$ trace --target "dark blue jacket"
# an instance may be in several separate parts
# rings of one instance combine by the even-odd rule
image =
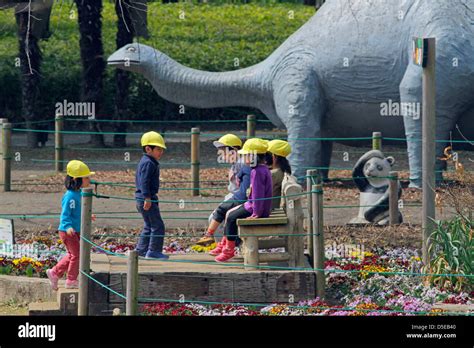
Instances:
[[[160,170],[158,161],[146,154],[144,154],[139,163],[137,168],[135,181],[136,185],[135,197],[141,201],[147,197],[151,197],[152,200],[157,200],[157,195],[159,188],[159,180]]]
[[[233,200],[238,200],[244,202],[247,200],[247,191],[250,185],[250,179],[251,169],[249,166],[245,165],[244,164],[237,175],[237,176],[240,182],[239,190],[235,193],[234,192]]]

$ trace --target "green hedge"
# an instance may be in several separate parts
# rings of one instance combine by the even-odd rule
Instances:
[[[151,36],[148,40],[140,39],[140,42],[153,46],[179,62],[189,67],[211,71],[234,70],[234,58],[239,58],[241,67],[253,65],[264,59],[314,14],[314,8],[297,4],[282,3],[270,5],[248,4],[203,4],[175,3],[169,4],[149,3],[149,29]],[[76,8],[69,2],[54,5],[50,30],[54,33],[48,40],[41,41],[41,48],[43,55],[41,90],[41,100],[39,104],[40,118],[51,118],[54,114],[54,106],[56,102],[80,100],[80,81],[81,69],[79,47],[79,35],[76,11],[74,20],[70,18],[70,11]],[[18,45],[15,20],[12,10],[0,11],[0,116],[12,119],[17,122],[21,121],[21,97],[19,81],[19,68],[15,67],[15,59],[18,54]],[[133,74],[133,80],[131,88],[131,118],[144,119],[163,119],[164,101],[153,91],[148,83],[137,74]],[[106,59],[116,49],[115,44],[116,25],[117,17],[112,3],[104,1],[103,22],[103,40]],[[114,83],[113,78],[114,68],[107,67],[106,72],[103,118],[111,118],[113,114]],[[187,112],[186,118],[206,118],[217,117],[218,110],[212,110]],[[179,19],[180,10],[185,10],[186,20]],[[226,113],[225,118],[234,118],[239,114]],[[294,19],[289,19],[289,11],[294,11]]]

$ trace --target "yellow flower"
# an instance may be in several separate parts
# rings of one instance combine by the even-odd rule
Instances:
[[[212,244],[208,246],[204,246],[196,245],[192,246],[191,249],[198,252],[207,252],[216,248],[217,247],[216,243],[212,243]]]
[[[20,260],[19,259],[15,259],[11,262],[16,266],[19,264]]]
[[[279,306],[274,306],[269,310],[269,314],[272,315],[277,315],[281,313],[285,308],[284,306],[278,305]]]
[[[374,265],[366,265],[362,268],[362,272],[360,273],[362,277],[362,278],[366,279],[371,273],[368,272],[375,272],[379,273],[379,272],[383,273],[384,272],[388,272],[388,269],[380,266]]]
[[[35,266],[40,267],[44,266],[43,265],[41,262],[37,261],[35,262]]]
[[[427,315],[429,316],[433,316],[438,314],[441,313],[445,312],[445,310],[437,308],[433,308],[435,309],[431,309],[429,313],[432,313]]]
[[[421,258],[417,256],[418,257],[413,256],[410,258],[414,261],[421,261]]]
[[[374,256],[374,254],[370,252],[365,252],[361,253],[360,251],[354,251],[352,252],[351,253],[351,257],[355,258],[364,259],[362,258]]]

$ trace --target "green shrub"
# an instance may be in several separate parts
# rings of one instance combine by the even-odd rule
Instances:
[[[234,70],[234,58],[239,58],[241,67],[253,65],[264,59],[314,14],[314,8],[297,4],[278,4],[264,6],[257,4],[247,4],[243,5],[229,4],[222,5],[182,3],[164,4],[156,2],[149,4],[149,29],[151,36],[148,40],[140,39],[140,42],[153,46],[184,65],[194,68],[211,71]],[[81,68],[79,46],[79,35],[76,10],[74,19],[69,19],[70,11],[77,9],[69,0],[62,4],[54,4],[50,29],[54,35],[40,43],[43,55],[43,62],[41,68],[41,96],[38,105],[40,118],[52,118],[54,114],[54,106],[56,102],[80,100]],[[18,45],[15,20],[12,10],[0,11],[0,86],[0,116],[10,118],[17,122],[21,121],[21,99],[19,75],[19,68],[15,67],[15,59],[18,54]],[[165,104],[141,76],[134,73],[130,91],[131,118],[164,119],[163,114]],[[103,19],[103,39],[105,58],[116,50],[115,41],[117,17],[112,2],[104,2]],[[104,105],[100,117],[109,119],[113,115],[115,86],[114,81],[114,69],[108,66],[104,83]],[[202,118],[210,118],[216,115],[216,110],[209,110],[200,114]],[[194,118],[197,114],[188,108],[186,118]],[[179,20],[179,10],[184,10],[186,19]],[[290,10],[294,11],[294,20],[288,20],[288,14]]]
[[[474,271],[474,240],[473,236],[474,230],[474,222],[461,216],[457,216],[450,220],[437,222],[435,231],[431,234],[431,245],[429,250],[431,257],[430,273],[441,274],[449,274],[472,275]],[[430,281],[437,286],[443,288],[452,288],[458,291],[463,290],[468,292],[473,290],[474,278],[462,277],[431,276]]]

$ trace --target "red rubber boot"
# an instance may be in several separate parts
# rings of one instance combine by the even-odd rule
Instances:
[[[215,259],[216,262],[224,262],[230,259],[235,256],[235,241],[233,241],[227,240],[225,248],[222,251]]]
[[[213,256],[217,256],[222,252],[226,245],[227,240],[228,239],[224,236],[218,244],[216,248],[215,248],[209,252],[209,255]]]

